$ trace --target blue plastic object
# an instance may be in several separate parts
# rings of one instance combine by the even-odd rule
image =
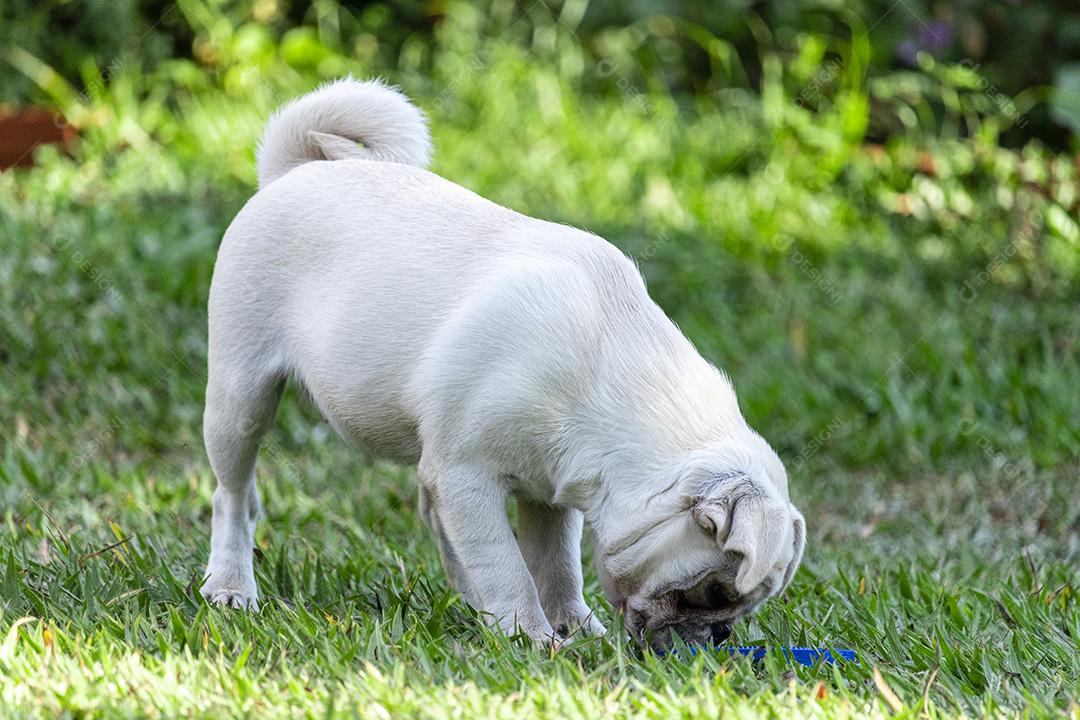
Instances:
[[[733,655],[749,656],[755,662],[763,659],[768,652],[780,651],[788,659],[805,666],[812,666],[822,661],[828,664],[834,664],[838,661],[858,662],[856,651],[843,649],[833,650],[825,648],[790,647],[742,646],[721,646],[715,649],[722,651],[726,651]],[[690,651],[692,655],[707,649],[690,646]]]
[[[769,648],[762,646],[729,646],[725,648],[733,655],[749,656],[755,661],[762,659],[770,649],[774,651],[782,651],[785,657],[805,666],[812,666],[822,661],[829,664],[835,664],[838,659],[842,661],[858,662],[856,654],[853,650],[846,650],[840,649],[833,651],[826,648],[787,647]]]

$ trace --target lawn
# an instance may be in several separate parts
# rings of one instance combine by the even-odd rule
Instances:
[[[26,56],[13,59],[83,122],[82,142],[68,152],[39,149],[36,167],[0,174],[0,713],[8,716],[371,717],[820,717],[1080,714],[1080,360],[1080,248],[1075,161],[1036,142],[1003,149],[988,116],[980,134],[939,133],[878,143],[864,137],[870,91],[855,74],[812,110],[798,101],[815,75],[795,62],[766,60],[763,94],[685,99],[657,90],[630,65],[591,66],[573,29],[554,23],[537,35],[510,17],[496,33],[478,13],[457,9],[437,36],[432,66],[369,67],[322,47],[318,69],[299,67],[256,30],[241,28],[222,40],[221,66],[195,77],[179,62],[149,77],[125,70],[78,97]],[[254,190],[253,148],[268,111],[329,73],[385,74],[411,94],[432,119],[436,172],[514,209],[599,232],[637,260],[655,298],[708,357],[731,374],[747,417],[783,456],[810,534],[806,560],[786,594],[735,630],[735,642],[852,648],[859,663],[794,669],[775,656],[757,665],[711,653],[658,657],[630,647],[589,570],[586,593],[610,631],[603,641],[578,640],[553,653],[491,632],[448,586],[417,510],[415,473],[348,449],[297,394],[289,391],[261,454],[258,473],[266,514],[258,534],[256,572],[264,600],[258,615],[208,607],[197,593],[208,548],[212,476],[200,442],[208,288],[218,241],[231,218]]]

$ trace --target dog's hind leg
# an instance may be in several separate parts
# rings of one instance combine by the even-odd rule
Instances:
[[[202,594],[209,601],[233,607],[256,609],[258,598],[253,566],[253,537],[259,510],[259,499],[255,478],[255,465],[259,442],[272,423],[285,380],[276,374],[258,378],[232,368],[221,367],[212,360],[210,364],[204,418],[204,436],[207,453],[217,480],[213,501],[211,548]]]

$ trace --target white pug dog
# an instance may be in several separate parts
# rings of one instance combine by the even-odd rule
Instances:
[[[403,95],[379,83],[346,79],[321,88],[284,107],[269,122],[257,156],[260,189],[235,218],[221,243],[209,299],[209,363],[204,426],[206,448],[218,482],[213,501],[211,552],[202,594],[215,603],[255,609],[258,595],[253,571],[253,532],[259,507],[254,470],[258,443],[272,421],[283,386],[289,378],[302,386],[340,436],[380,456],[419,466],[421,514],[434,533],[447,574],[468,602],[507,632],[519,630],[544,643],[578,627],[596,635],[605,631],[583,599],[580,542],[585,521],[594,533],[597,572],[608,599],[623,612],[628,631],[656,648],[670,644],[674,632],[687,642],[721,641],[734,621],[785,589],[800,561],[805,544],[805,520],[789,501],[786,472],[772,448],[743,420],[729,379],[701,356],[652,300],[634,263],[600,236],[520,215],[425,170],[431,145],[423,116]],[[505,512],[510,495],[519,503],[516,536]]]

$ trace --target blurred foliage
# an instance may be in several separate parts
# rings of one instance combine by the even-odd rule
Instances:
[[[1077,142],[1069,135],[1080,130],[1080,83],[1075,59],[1080,58],[1080,4],[1074,0],[987,1],[867,0],[851,3],[822,0],[756,2],[741,0],[699,3],[688,0],[638,0],[626,3],[551,0],[547,2],[480,3],[479,11],[497,20],[545,12],[579,40],[587,60],[595,64],[617,52],[657,86],[675,94],[704,97],[766,91],[771,58],[803,69],[805,101],[811,104],[835,82],[834,64],[857,56],[858,65],[847,69],[869,79],[869,137],[880,140],[930,120],[924,131],[932,131],[941,123],[969,135],[981,129],[969,113],[994,110],[1004,144],[1018,148],[1034,137],[1057,149]],[[406,54],[429,74],[436,69],[428,52],[452,6],[442,0],[371,3],[325,0],[308,3],[283,0],[141,0],[5,0],[0,3],[0,47],[21,49],[52,69],[79,90],[90,90],[96,73],[108,74],[125,65],[147,72],[180,57],[204,66],[221,63],[222,42],[242,30],[248,42],[258,44],[255,36],[274,40],[292,63],[315,65],[337,53],[368,67],[396,68]],[[38,98],[32,78],[12,72],[0,78],[0,102]]]
[[[993,258],[1004,242],[1017,243],[1019,260],[993,280],[1037,291],[1078,269],[1076,164],[1035,138],[1018,151],[1001,148],[1002,133],[1026,120],[1029,105],[988,92],[978,66],[939,62],[927,53],[917,54],[917,69],[868,76],[876,51],[865,26],[849,12],[850,40],[823,33],[785,34],[754,15],[742,16],[760,42],[754,82],[739,84],[750,75],[735,46],[684,18],[656,15],[620,28],[608,24],[584,41],[580,33],[592,5],[573,0],[558,8],[496,0],[489,7],[460,2],[444,7],[427,31],[399,31],[432,15],[376,5],[355,12],[334,1],[317,3],[301,14],[268,0],[234,3],[182,0],[166,7],[157,25],[190,36],[191,53],[154,61],[125,55],[105,67],[93,56],[83,56],[74,81],[23,47],[7,47],[4,57],[83,133],[73,152],[89,174],[105,165],[152,173],[175,186],[194,181],[221,188],[233,183],[253,184],[252,148],[271,109],[320,82],[343,75],[387,75],[419,99],[435,125],[437,163],[512,206],[548,204],[569,218],[608,225],[626,224],[625,208],[637,203],[646,230],[704,231],[736,254],[778,254],[777,237],[826,249],[854,243],[892,254],[915,251],[934,259],[946,278],[950,261]],[[707,82],[690,95],[673,89],[668,67],[681,64],[670,42],[694,42],[712,65]],[[520,150],[512,155],[476,156],[476,136]],[[914,248],[885,231],[898,218],[922,238]],[[523,197],[520,188],[540,186],[547,197]],[[565,182],[562,167],[571,162],[575,182]],[[873,127],[891,127],[878,141]],[[508,175],[523,179],[517,186],[504,183]]]

